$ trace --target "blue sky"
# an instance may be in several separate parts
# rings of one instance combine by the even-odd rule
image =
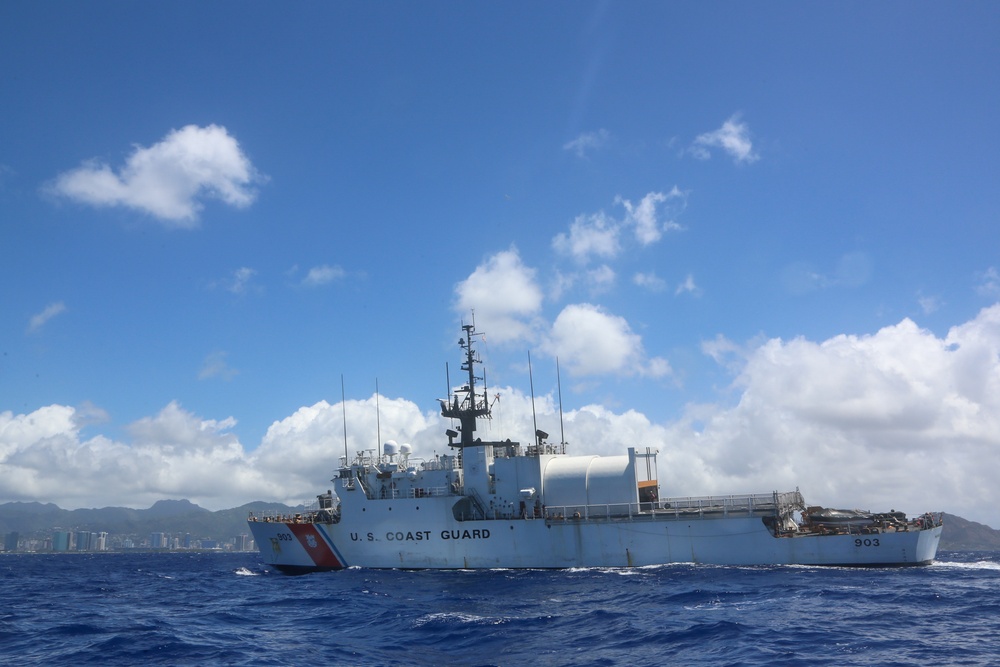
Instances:
[[[1000,468],[1000,244],[996,154],[1000,143],[1000,11],[995,3],[632,3],[361,3],[315,4],[15,2],[0,7],[0,226],[5,258],[0,270],[0,500],[44,500],[65,506],[146,505],[162,497],[187,497],[215,510],[257,499],[302,500],[324,488],[342,450],[345,408],[352,450],[392,434],[425,456],[445,450],[434,399],[445,393],[445,361],[457,369],[459,323],[472,317],[486,334],[487,378],[504,396],[492,430],[525,441],[531,432],[526,357],[530,350],[543,417],[555,422],[555,357],[560,358],[568,439],[576,452],[616,453],[633,444],[660,448],[662,494],[689,495],[800,488],[815,503],[946,510],[1000,527]]]

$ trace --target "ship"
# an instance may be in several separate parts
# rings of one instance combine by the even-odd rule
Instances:
[[[536,428],[531,444],[476,438],[477,423],[492,416],[485,379],[475,374],[482,361],[476,348],[481,336],[473,324],[462,324],[462,380],[440,403],[441,415],[452,422],[444,432],[450,453],[424,460],[413,455],[412,446],[388,440],[379,448],[364,450],[348,457],[346,447],[331,489],[317,495],[311,506],[295,513],[251,513],[247,520],[263,562],[279,571],[294,574],[354,567],[390,569],[625,568],[681,563],[725,565],[894,566],[929,564],[935,558],[942,531],[942,514],[929,512],[911,519],[899,511],[875,512],[808,506],[799,490],[703,497],[661,497],[654,448],[635,446],[616,456],[566,454],[566,442],[550,443],[548,434]]]

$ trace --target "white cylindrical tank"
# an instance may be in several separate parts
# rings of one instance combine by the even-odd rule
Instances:
[[[601,457],[597,456],[569,456],[551,458],[544,469],[542,486],[545,504],[551,506],[616,504],[636,502],[637,494],[634,469],[628,456]]]

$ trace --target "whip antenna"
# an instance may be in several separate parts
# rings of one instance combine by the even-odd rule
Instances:
[[[535,433],[536,444],[538,444],[538,432],[535,405],[535,400],[533,384],[532,366],[530,356],[530,349],[527,354],[529,370],[529,383],[531,395],[531,401],[534,433]]]
[[[446,377],[447,389],[446,393],[447,399],[446,405],[451,403],[452,399],[452,389],[450,383],[450,371],[448,362],[446,362]]]
[[[557,372],[557,382],[559,405],[560,427],[560,434],[561,444],[565,454],[565,447],[566,443],[564,434],[563,415],[563,409],[561,391],[561,377],[559,367],[559,361],[557,356],[556,358]]]
[[[348,451],[347,426],[346,423],[346,397],[344,385],[344,377],[341,373],[342,397],[342,404],[343,424],[344,436],[345,458],[345,468],[350,462]]]
[[[381,451],[380,421],[379,398],[379,394],[378,381],[376,377],[376,393],[375,397],[376,401],[377,430],[377,434],[376,453]]]

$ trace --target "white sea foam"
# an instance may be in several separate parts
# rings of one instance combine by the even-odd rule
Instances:
[[[425,615],[419,618],[414,621],[414,626],[419,627],[432,622],[442,622],[459,625],[465,624],[480,625],[499,625],[507,622],[508,619],[499,617],[490,617],[467,613],[457,612],[440,612]]]
[[[968,569],[971,570],[993,570],[1000,571],[1000,562],[990,561],[958,562],[944,561],[936,561],[930,566],[936,568]]]

